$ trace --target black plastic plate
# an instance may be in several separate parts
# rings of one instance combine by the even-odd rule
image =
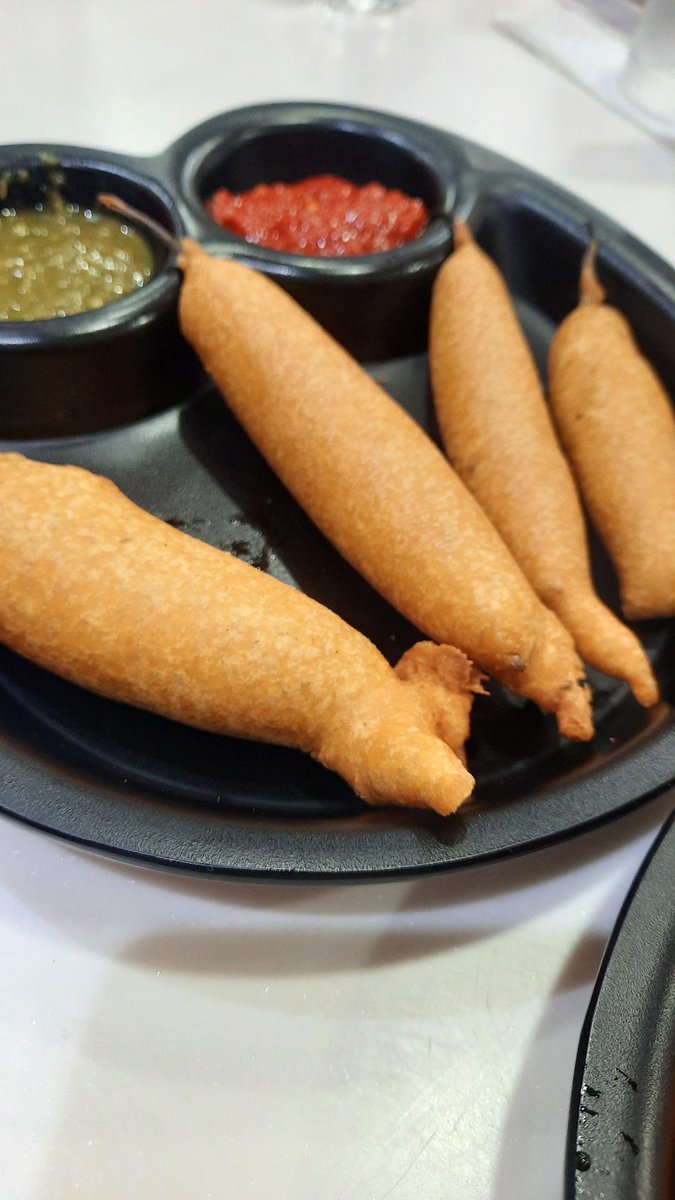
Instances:
[[[260,879],[359,879],[447,869],[535,848],[603,822],[663,791],[675,777],[675,622],[650,622],[638,629],[659,676],[664,702],[647,714],[623,685],[592,673],[597,736],[590,746],[560,740],[554,720],[492,686],[492,697],[477,699],[468,761],[479,782],[475,797],[451,820],[424,813],[366,809],[341,780],[298,752],[204,734],[90,695],[4,651],[0,652],[0,807],[5,813],[92,848],[157,866]],[[76,463],[111,477],[135,502],[197,537],[237,554],[325,603],[370,637],[392,662],[420,636],[356,575],[321,536],[267,467],[217,395],[208,389],[180,406],[126,428],[76,439],[10,444],[37,459]],[[573,305],[586,221],[592,217],[601,241],[603,277],[669,386],[675,385],[675,286],[672,270],[605,218],[538,178],[463,140],[411,123],[411,136],[423,136],[456,165],[458,207],[505,270],[538,362],[543,366],[555,325]],[[370,364],[368,369],[435,436],[424,354],[409,354]],[[610,566],[597,545],[594,550],[597,584],[605,599],[616,609],[616,585]],[[145,165],[170,191],[180,174],[173,149]],[[364,117],[360,110],[298,105],[307,119]],[[260,122],[267,109],[250,110]]]
[[[670,1200],[675,1194],[675,887],[675,816],[674,812],[644,863],[624,905],[608,947],[590,1005],[580,1043],[573,1090],[568,1143],[566,1193],[569,1200]]]

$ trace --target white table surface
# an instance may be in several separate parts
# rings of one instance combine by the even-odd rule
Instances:
[[[560,1197],[571,1077],[581,1026],[605,943],[630,882],[673,801],[672,795],[589,835],[533,856],[421,881],[350,887],[262,887],[172,877],[99,859],[0,818],[0,1154],[3,1200],[230,1200],[414,1200],[555,1200]],[[489,5],[470,0],[418,0],[391,18],[342,17],[316,3],[269,0],[25,0],[21,6],[4,1],[1,6],[0,141],[61,141],[150,155],[209,115],[248,103],[282,99],[322,99],[383,108],[450,128],[546,174],[614,217],[671,262],[675,260],[675,154],[491,28]]]

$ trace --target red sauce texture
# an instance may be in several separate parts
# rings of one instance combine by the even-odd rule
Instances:
[[[429,214],[424,202],[373,182],[361,187],[330,174],[306,179],[296,183],[259,184],[248,192],[238,194],[220,188],[206,202],[206,209],[218,224],[249,242],[277,250],[319,257],[342,257],[371,254],[394,249],[418,237],[427,225]]]

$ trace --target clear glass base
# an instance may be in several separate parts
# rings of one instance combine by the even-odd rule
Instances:
[[[326,0],[329,6],[334,9],[346,12],[363,13],[385,13],[394,11],[405,6],[408,0]]]
[[[621,77],[621,86],[625,95],[637,108],[667,124],[675,131],[675,0],[648,0],[632,43],[627,63]]]

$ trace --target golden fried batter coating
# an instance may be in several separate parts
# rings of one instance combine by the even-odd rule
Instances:
[[[402,681],[414,687],[439,737],[454,749],[462,761],[466,762],[464,747],[470,735],[470,720],[473,698],[477,694],[486,694],[481,681],[485,678],[461,651],[450,645],[439,645],[429,642],[418,642],[401,657],[394,670]]]
[[[430,361],[434,399],[443,442],[452,464],[497,528],[541,600],[552,609],[571,633],[584,660],[606,673],[629,682],[641,703],[649,706],[658,700],[658,688],[648,659],[638,638],[600,601],[593,588],[584,516],[572,473],[559,445],[535,364],[501,272],[460,221],[456,223],[455,249],[436,277],[431,310]]]
[[[632,619],[675,615],[675,414],[670,400],[658,376],[638,348],[627,320],[614,308],[602,302],[605,294],[595,277],[592,249],[582,268],[581,304],[563,321],[553,341],[549,363],[551,403],[560,436],[572,464],[588,510],[618,570],[624,614]]]
[[[0,640],[35,663],[95,692],[213,732],[280,743],[303,749],[340,774],[369,803],[429,807],[444,815],[453,812],[472,791],[473,780],[453,751],[434,734],[424,695],[411,683],[403,684],[373,644],[322,605],[239,560],[173,528],[137,507],[110,481],[81,469],[34,462],[12,452],[0,455]],[[471,703],[468,687],[462,704]]]
[[[568,633],[539,601],[494,527],[422,428],[374,382],[348,354],[272,281],[239,263],[211,258],[196,243],[185,241],[181,264],[185,273],[179,308],[182,329],[255,444],[320,529],[383,596],[435,641],[456,645],[487,671],[557,716],[561,731],[572,737],[592,737],[590,698],[582,683],[584,670]]]

